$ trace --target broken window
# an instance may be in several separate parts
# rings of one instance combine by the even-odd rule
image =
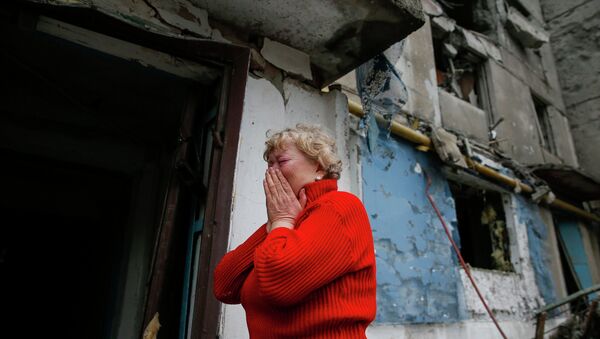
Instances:
[[[465,50],[459,50],[453,44],[446,40],[438,39],[434,39],[434,53],[436,68],[437,83],[438,87],[471,104],[477,107],[482,108],[481,102],[479,98],[481,60],[479,58]]]
[[[463,259],[473,267],[506,271],[514,271],[510,258],[509,240],[503,203],[501,194],[491,190],[487,190],[449,180],[451,193],[454,198],[460,239],[460,248]]]
[[[487,7],[487,2],[482,0],[439,0],[439,2],[447,16],[455,20],[457,25],[463,28],[485,34],[487,31],[491,30],[492,22],[491,12]]]
[[[494,51],[492,46],[486,39],[484,34],[492,29],[490,12],[484,1],[466,1],[439,1],[444,11],[444,15],[431,18],[434,53],[436,68],[437,83],[438,87],[455,96],[479,108],[484,108],[480,94],[485,92],[484,79],[482,69],[483,62],[487,59],[489,53]]]
[[[532,95],[532,99],[536,113],[539,128],[540,140],[541,146],[550,152],[554,154],[556,153],[556,149],[551,127],[547,106],[543,101],[536,97]]]

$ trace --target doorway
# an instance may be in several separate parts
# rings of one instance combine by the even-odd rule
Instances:
[[[0,56],[1,83],[6,99],[0,102],[0,183],[5,194],[0,199],[0,210],[6,217],[0,226],[0,271],[3,286],[0,313],[10,315],[0,331],[0,336],[27,331],[27,336],[40,337],[55,329],[63,338],[140,338],[150,305],[165,314],[159,337],[193,337],[192,318],[208,313],[207,309],[189,306],[207,303],[198,292],[208,282],[213,249],[227,246],[196,241],[204,237],[220,240],[227,237],[227,230],[217,229],[228,218],[220,217],[206,228],[212,233],[205,235],[198,227],[207,207],[204,202],[221,202],[219,206],[208,206],[210,216],[227,209],[228,200],[218,194],[227,195],[233,171],[231,158],[235,156],[241,111],[231,116],[232,104],[222,93],[238,86],[236,101],[246,82],[224,82],[225,68],[212,63],[180,58],[35,13],[36,25],[24,27],[20,21],[24,14],[18,9],[0,7],[0,41],[3,46]],[[179,184],[177,205],[168,205],[174,183]],[[171,217],[174,212],[171,234],[165,243],[165,220]],[[131,27],[120,29],[116,23],[109,31],[124,32]],[[133,58],[125,52],[144,51]],[[213,58],[223,52],[208,49]],[[157,293],[162,295],[161,301],[152,304]],[[76,32],[79,40],[70,39],[70,32]],[[209,188],[218,185],[223,188],[218,192]],[[161,285],[153,283],[162,275]],[[90,41],[100,42],[94,49]],[[166,242],[170,251],[164,253]]]

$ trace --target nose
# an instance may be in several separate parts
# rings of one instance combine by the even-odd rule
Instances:
[[[268,168],[279,169],[279,165],[276,161],[275,163],[273,163],[269,165],[268,164]]]

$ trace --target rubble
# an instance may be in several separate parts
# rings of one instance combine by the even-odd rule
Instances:
[[[507,15],[506,27],[511,34],[523,44],[523,46],[530,48],[538,48],[549,41],[549,35],[543,28],[539,27],[523,16],[519,11],[512,7],[509,7]]]

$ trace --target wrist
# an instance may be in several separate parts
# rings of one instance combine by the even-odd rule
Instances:
[[[284,227],[289,229],[293,229],[295,225],[295,223],[293,219],[279,219],[272,221],[270,226],[271,230],[275,229],[276,228]]]

